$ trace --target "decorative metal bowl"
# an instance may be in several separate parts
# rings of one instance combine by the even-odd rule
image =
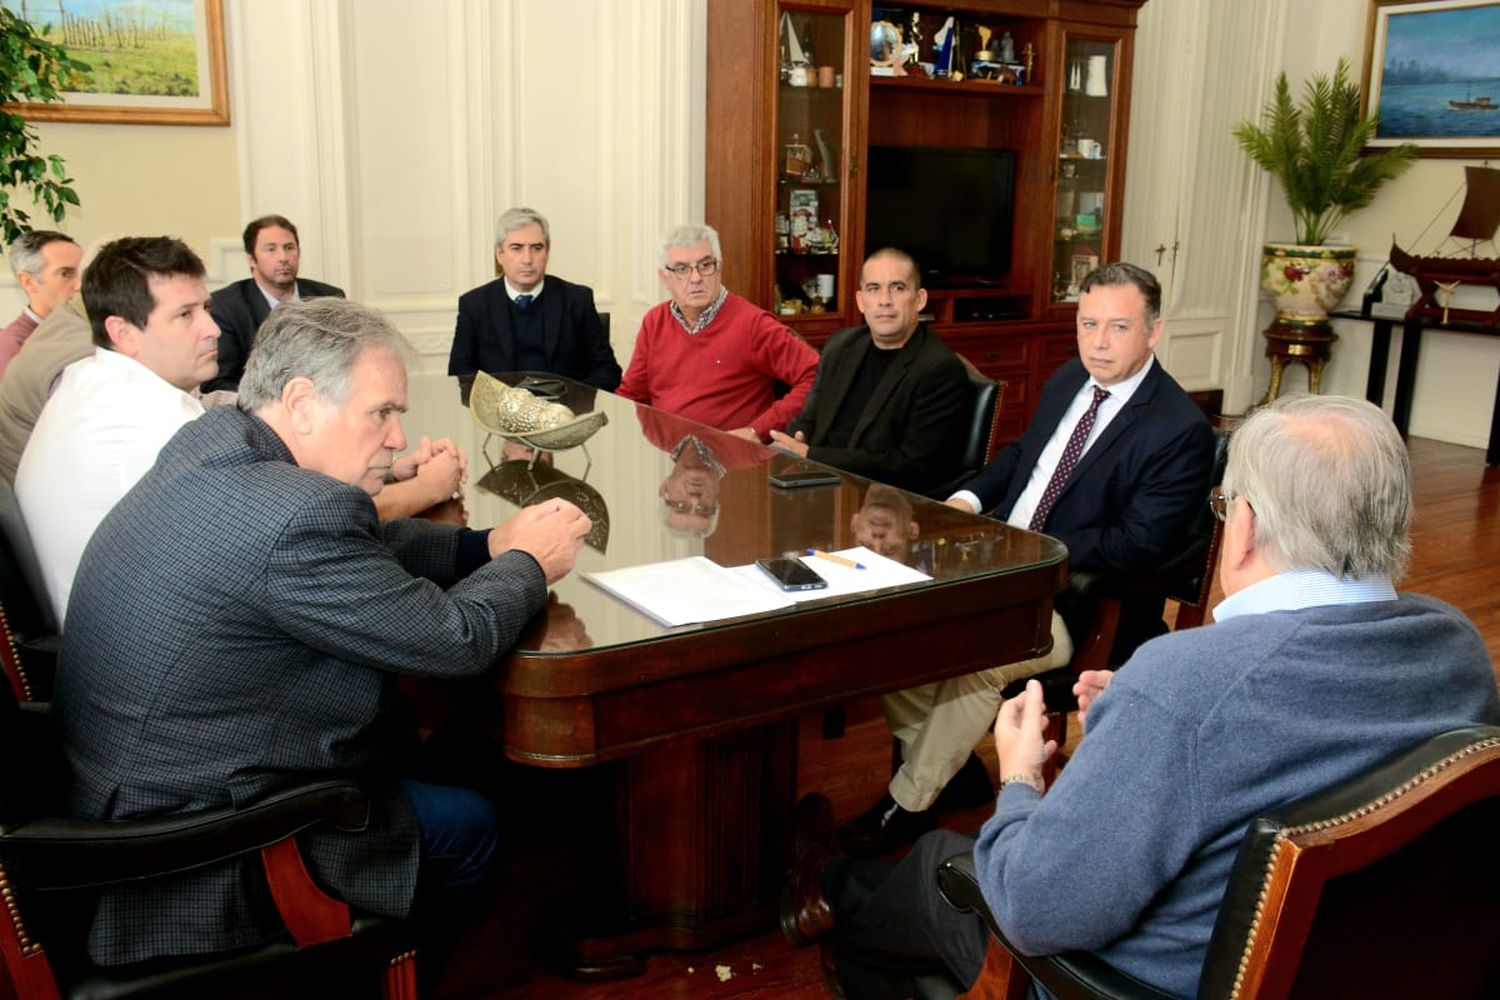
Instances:
[[[542,451],[561,451],[581,445],[607,423],[607,414],[599,411],[577,416],[565,406],[539,398],[521,388],[511,386],[480,371],[476,376],[469,402],[470,412],[476,422],[492,433]]]

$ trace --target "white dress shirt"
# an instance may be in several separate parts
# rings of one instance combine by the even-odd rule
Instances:
[[[1097,380],[1091,375],[1079,389],[1062,416],[1032,469],[1027,483],[1006,519],[1006,523],[1023,529],[1028,528],[1032,517],[1060,460],[1075,427],[1092,403]],[[1138,372],[1126,379],[1107,388],[1108,396],[1101,404],[1079,457],[1080,461],[1133,396],[1155,363],[1153,354]],[[959,491],[954,496],[965,500],[975,510],[981,513],[979,497],[969,491]]]
[[[132,357],[98,347],[92,355],[68,365],[38,419],[22,455],[15,478],[15,490],[59,624],[64,621],[71,588],[84,548],[102,519],[154,463],[160,448],[185,424],[204,413],[199,400],[171,385]]]

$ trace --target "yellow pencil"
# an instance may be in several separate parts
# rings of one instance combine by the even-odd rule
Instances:
[[[824,559],[838,564],[857,569],[862,570],[867,567],[855,561],[842,556],[827,552],[819,549],[810,548],[805,551],[807,555]]]

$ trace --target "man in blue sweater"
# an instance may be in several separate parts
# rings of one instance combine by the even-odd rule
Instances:
[[[1500,722],[1495,679],[1482,637],[1463,613],[1434,599],[1395,592],[1409,553],[1410,467],[1403,443],[1385,414],[1366,402],[1336,397],[1288,397],[1252,415],[1232,439],[1224,482],[1209,499],[1225,526],[1219,569],[1226,599],[1215,611],[1215,626],[1170,634],[1142,645],[1119,674],[1085,672],[1076,688],[1088,735],[1045,798],[1039,767],[1056,748],[1042,739],[1042,692],[1036,683],[1000,709],[995,736],[1002,782],[995,812],[975,840],[942,830],[927,834],[898,866],[836,861],[817,874],[816,851],[805,849],[782,924],[794,939],[808,940],[832,929],[838,979],[849,997],[909,996],[911,974],[942,967],[971,984],[982,966],[987,940],[980,918],[944,906],[931,873],[941,859],[972,847],[986,899],[1013,944],[1030,955],[1086,949],[1142,981],[1182,997],[1195,994],[1206,947],[1238,847],[1250,820],[1276,806],[1348,778],[1436,733],[1468,724]]]

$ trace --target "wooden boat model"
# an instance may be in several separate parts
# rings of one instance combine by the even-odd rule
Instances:
[[[1500,171],[1491,167],[1466,167],[1466,197],[1448,239],[1461,245],[1457,253],[1466,255],[1416,255],[1405,251],[1393,240],[1389,266],[1413,277],[1421,294],[1405,315],[1407,319],[1425,319],[1445,323],[1455,319],[1493,327],[1500,323],[1500,305],[1488,310],[1451,306],[1452,293],[1461,285],[1488,287],[1500,292],[1500,257],[1479,257],[1475,251],[1481,242],[1491,242],[1500,223]]]

